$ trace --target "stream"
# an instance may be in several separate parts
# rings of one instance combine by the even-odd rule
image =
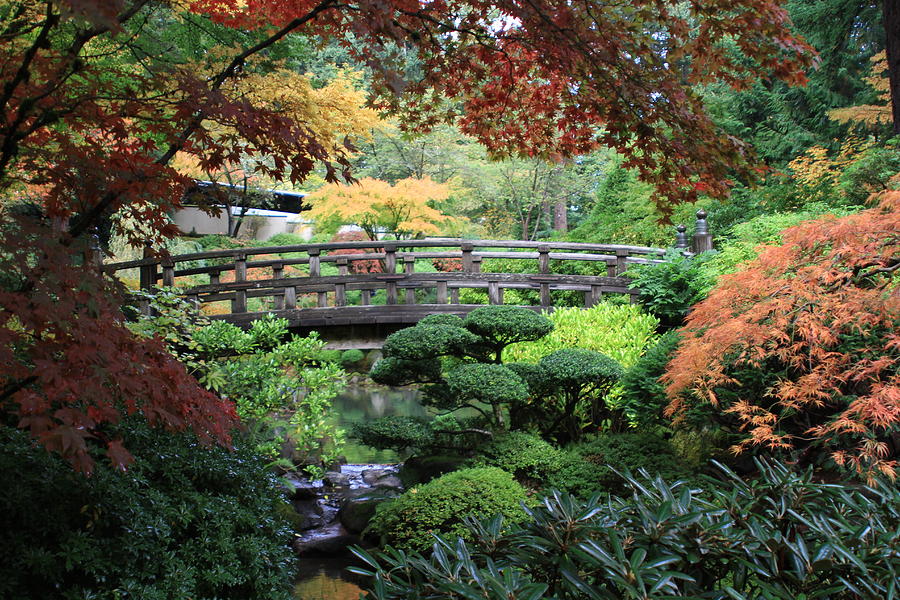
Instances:
[[[348,464],[343,465],[340,472],[327,475],[325,481],[309,482],[295,482],[302,494],[295,496],[294,505],[301,514],[306,513],[322,524],[315,528],[301,533],[295,543],[295,547],[318,543],[320,538],[333,538],[336,544],[353,543],[353,536],[348,535],[340,521],[336,519],[343,498],[376,494],[385,489],[383,485],[399,483],[395,475],[403,458],[392,451],[379,450],[347,440],[343,452]],[[352,424],[386,416],[427,416],[427,410],[418,403],[418,390],[356,384],[349,386],[333,402],[333,413],[340,428],[348,431]],[[346,571],[346,567],[353,563],[354,557],[348,552],[335,555],[321,556],[314,554],[301,556],[294,591],[295,600],[357,600],[362,592],[359,579]]]

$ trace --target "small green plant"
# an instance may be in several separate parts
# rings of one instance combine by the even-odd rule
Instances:
[[[496,467],[513,474],[522,483],[527,483],[533,487],[540,486],[559,470],[562,463],[563,453],[536,435],[518,431],[512,431],[496,437],[492,441],[479,447],[475,456],[467,464],[472,467]]]
[[[383,543],[399,549],[425,551],[435,542],[435,534],[451,539],[457,536],[472,537],[464,523],[464,517],[487,518],[502,513],[509,524],[525,520],[526,514],[522,505],[527,493],[513,478],[511,474],[496,468],[486,467],[459,470],[435,479],[428,483],[408,490],[396,499],[380,505],[367,531],[380,537]]]
[[[193,339],[200,347],[205,355],[212,358],[246,354],[253,351],[257,344],[252,336],[235,325],[222,321],[215,321],[193,333]]]
[[[264,350],[269,350],[279,345],[288,333],[287,329],[288,323],[287,319],[277,318],[272,313],[268,313],[261,318],[254,320],[248,332],[255,345]]]

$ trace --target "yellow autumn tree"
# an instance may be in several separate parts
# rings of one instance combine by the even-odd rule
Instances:
[[[869,59],[873,63],[870,76],[864,79],[878,94],[879,104],[860,105],[830,110],[827,114],[831,119],[844,124],[850,123],[872,128],[891,124],[893,120],[891,106],[890,84],[888,76],[888,64],[885,50]]]
[[[361,228],[372,241],[383,235],[393,236],[397,239],[407,239],[442,233],[442,227],[449,226],[455,219],[434,208],[432,203],[447,199],[450,194],[450,187],[425,177],[420,179],[409,178],[398,181],[395,185],[373,178],[364,178],[353,184],[332,183],[324,186],[308,197],[314,205],[307,214],[316,221],[319,231],[332,232],[344,225],[355,225]]]

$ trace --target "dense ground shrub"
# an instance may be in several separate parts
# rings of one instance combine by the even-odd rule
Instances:
[[[373,577],[369,599],[386,600],[413,598],[443,598],[449,600],[480,598],[643,600],[671,598],[754,599],[882,600],[896,596],[900,562],[900,528],[900,489],[885,482],[876,488],[817,483],[809,470],[797,473],[784,465],[760,463],[760,477],[746,482],[723,467],[720,480],[706,479],[700,490],[681,482],[628,479],[628,496],[577,501],[567,496],[553,495],[529,511],[529,520],[520,528],[506,529],[498,519],[483,523],[468,521],[463,543],[448,537],[427,556],[387,551],[375,557],[358,549],[356,553],[369,567],[360,571]]]
[[[0,426],[0,523],[4,548],[0,555],[0,598],[120,599],[169,600],[173,598],[289,600],[292,565],[289,531],[277,512],[283,502],[275,479],[253,453],[240,446],[233,450],[201,446],[193,436],[151,429],[135,420],[117,427],[136,460],[125,474],[99,461],[91,478],[75,473],[67,463],[34,445],[24,432]]]
[[[631,422],[641,428],[665,423],[663,411],[669,400],[665,392],[665,387],[659,378],[664,374],[666,365],[679,342],[678,332],[667,332],[628,369],[624,373],[621,380],[622,398],[622,407]]]
[[[523,487],[514,480],[511,474],[497,468],[486,467],[459,470],[445,475],[423,485],[409,489],[395,500],[379,505],[376,515],[370,523],[368,531],[381,537],[382,543],[401,549],[423,551],[433,546],[435,533],[451,539],[460,535],[467,537],[471,535],[463,523],[464,517],[487,518],[501,513],[511,523],[522,522],[526,515],[521,503],[527,498]]]
[[[659,475],[669,479],[691,476],[691,472],[679,459],[669,442],[657,435],[650,433],[604,433],[592,436],[565,449],[565,456],[558,468],[546,481],[546,488],[560,490],[585,498],[597,493],[621,494],[627,487],[626,481],[621,474],[627,472],[637,473],[642,468],[652,475]]]
[[[520,431],[506,433],[479,447],[475,456],[467,462],[471,467],[496,467],[513,474],[520,482],[528,484],[533,487],[540,486],[559,469],[562,459],[562,452],[538,436]]]

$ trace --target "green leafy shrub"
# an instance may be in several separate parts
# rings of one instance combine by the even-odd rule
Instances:
[[[341,364],[346,367],[356,364],[363,360],[365,357],[365,353],[358,349],[349,349],[344,351],[341,355]]]
[[[456,315],[450,314],[442,314],[432,314],[424,317],[418,321],[417,325],[450,325],[458,327],[463,327],[464,322],[462,318]]]
[[[606,396],[622,375],[622,367],[612,359],[598,352],[577,348],[567,348],[553,352],[540,360],[537,367],[540,372],[540,384],[534,386],[527,408],[531,410],[536,425],[545,437],[553,437],[560,442],[579,440],[584,429],[603,425],[607,429],[617,430],[624,426],[623,416],[620,410],[605,402]]]
[[[445,475],[421,486],[412,488],[396,499],[380,505],[367,531],[381,537],[382,542],[401,549],[423,551],[429,548],[434,542],[433,533],[450,538],[470,535],[462,520],[466,515],[484,519],[501,513],[512,523],[522,522],[526,515],[521,503],[526,499],[526,491],[513,478],[511,474],[496,468],[487,467],[460,470]]]
[[[356,571],[375,576],[369,598],[380,600],[418,598],[552,598],[562,600],[638,600],[672,598],[708,598],[712,600],[760,599],[881,600],[896,596],[900,559],[900,488],[884,481],[878,489],[816,482],[810,470],[798,473],[783,465],[760,463],[760,477],[747,482],[720,466],[722,480],[706,479],[702,490],[660,479],[628,479],[628,497],[579,501],[565,495],[554,495],[529,511],[529,520],[520,528],[507,528],[499,519],[483,522],[468,519],[461,543],[448,538],[436,545],[428,557],[391,551],[375,556],[354,550],[369,568]]]
[[[351,426],[350,437],[366,445],[380,449],[389,449],[400,453],[410,449],[417,449],[425,447],[432,443],[434,436],[428,421],[424,418],[391,415],[359,423],[355,423]]]
[[[639,299],[647,311],[659,318],[662,324],[671,327],[681,325],[686,314],[695,303],[703,299],[713,283],[708,272],[703,269],[703,265],[713,254],[705,253],[695,256],[685,256],[674,250],[666,254],[666,262],[653,264],[637,265],[631,268],[628,273],[633,279],[630,288],[639,290]]]
[[[518,431],[512,431],[496,437],[490,442],[478,447],[476,455],[467,462],[470,467],[496,467],[513,474],[520,482],[532,485],[541,485],[557,471],[561,465],[563,453],[536,435]]]
[[[136,460],[124,474],[99,461],[91,478],[76,474],[68,464],[33,444],[27,434],[9,427],[0,427],[0,520],[4,549],[0,556],[0,598],[116,599],[167,600],[174,598],[289,600],[293,566],[289,529],[278,513],[283,502],[276,480],[256,455],[240,444],[232,451],[215,446],[202,446],[193,436],[152,429],[134,419],[116,427]]]
[[[610,433],[595,435],[566,448],[567,457],[562,462],[559,468],[547,481],[547,488],[554,488],[585,498],[599,492],[616,494],[626,490],[626,482],[619,473],[634,472],[643,469],[652,475],[658,475],[672,479],[690,476],[690,470],[682,464],[669,442],[652,433]]]
[[[648,344],[656,339],[657,319],[642,312],[639,307],[631,305],[615,305],[603,302],[588,309],[570,308],[556,309],[546,317],[555,325],[553,331],[537,341],[519,343],[505,349],[503,355],[504,362],[518,362],[535,363],[552,352],[566,348],[583,348],[603,353],[626,368],[635,363]]]
[[[230,249],[244,247],[245,244],[229,236],[218,234],[208,235],[196,239],[196,241],[204,251],[222,249]]]
[[[261,318],[254,320],[248,332],[254,343],[258,347],[264,350],[269,350],[279,345],[287,335],[288,320],[283,318],[276,318],[273,314],[269,313]]]
[[[245,354],[254,351],[256,344],[255,338],[235,325],[222,321],[215,321],[193,333],[193,339],[200,347],[205,355],[212,357],[220,357]]]
[[[371,368],[369,375],[373,381],[386,385],[398,386],[413,383],[433,383],[441,380],[441,362],[437,359],[405,360],[392,357],[388,357],[377,361]]]
[[[622,395],[622,405],[630,421],[640,427],[658,425],[664,423],[663,410],[669,400],[665,393],[665,386],[659,381],[672,354],[679,344],[679,336],[677,332],[672,331],[667,333],[629,368],[625,372],[621,380]]]

